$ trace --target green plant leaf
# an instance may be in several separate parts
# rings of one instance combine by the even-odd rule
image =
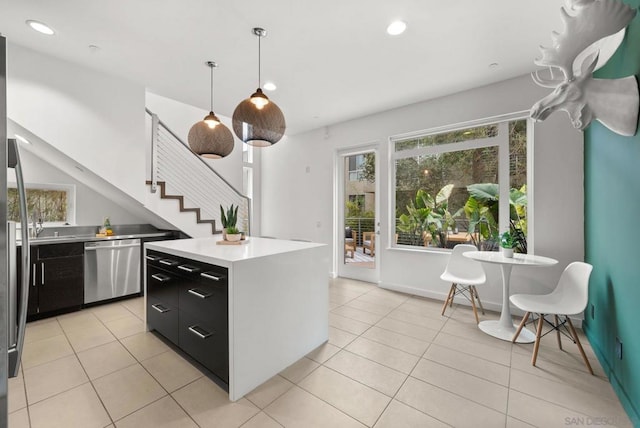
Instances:
[[[478,183],[467,186],[467,189],[470,195],[480,202],[497,201],[499,196],[499,188],[498,184],[492,183]]]

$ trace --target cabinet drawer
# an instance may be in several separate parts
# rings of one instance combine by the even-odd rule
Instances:
[[[38,260],[42,260],[46,259],[79,256],[84,256],[84,243],[59,243],[61,244],[40,245],[36,247],[36,256]]]
[[[181,281],[179,277],[172,273],[152,266],[147,266],[147,294],[156,298],[163,302],[175,307],[179,307],[179,285]]]
[[[226,285],[214,285],[204,284],[197,282],[189,282],[182,285],[180,289],[180,294],[179,307],[181,311],[185,311],[198,319],[211,320],[214,324],[226,327],[228,324],[228,294]]]
[[[179,314],[177,308],[165,303],[158,299],[148,295],[147,300],[147,321],[150,328],[157,331],[176,345],[179,343]]]
[[[179,339],[180,347],[187,353],[202,364],[214,374],[227,384],[229,380],[228,357],[228,332],[226,326],[221,326],[217,325],[213,322],[204,322],[182,310],[179,317]]]

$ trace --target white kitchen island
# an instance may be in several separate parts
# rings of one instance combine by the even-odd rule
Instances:
[[[330,254],[328,245],[296,241],[248,237],[246,243],[239,245],[215,245],[219,237],[152,242],[145,244],[145,255],[159,253],[226,268],[228,273],[228,314],[229,396],[232,401],[237,400],[308,353],[328,340],[328,286],[330,265]],[[145,300],[148,295],[147,263],[145,265]]]

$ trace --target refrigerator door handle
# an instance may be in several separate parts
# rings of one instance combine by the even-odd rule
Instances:
[[[28,228],[29,228],[27,212],[26,190],[23,179],[22,167],[17,142],[12,140],[15,147],[16,163],[15,169],[18,195],[19,193],[21,220],[22,246],[22,266],[21,289],[20,303],[18,311],[16,348],[17,356],[14,372],[9,374],[13,377],[18,375],[22,351],[23,349],[26,325],[27,309],[29,294],[29,274],[28,276],[30,261],[30,246]]]

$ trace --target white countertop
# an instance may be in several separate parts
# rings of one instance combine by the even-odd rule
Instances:
[[[153,242],[145,243],[145,248],[162,252],[207,263],[229,266],[230,263],[243,261],[290,252],[325,246],[325,244],[286,240],[252,237],[247,237],[247,242],[239,245],[217,245],[216,241],[222,240],[222,236],[204,238],[186,239]]]

